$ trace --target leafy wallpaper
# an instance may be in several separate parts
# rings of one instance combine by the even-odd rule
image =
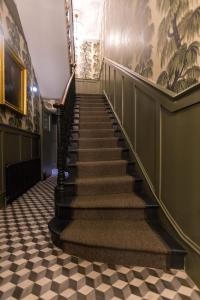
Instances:
[[[76,43],[76,62],[77,66],[76,71],[76,76],[77,78],[86,79],[97,79],[99,78],[100,70],[100,41],[83,41],[80,45]]]
[[[26,130],[33,132],[39,133],[40,129],[40,95],[31,92],[30,86],[38,86],[37,82],[32,65],[31,60],[28,49],[27,44],[15,23],[6,5],[3,0],[0,0],[0,33],[4,35],[5,41],[8,42],[11,47],[21,59],[26,66],[28,75],[27,82],[27,116],[23,116],[14,112],[10,109],[4,106],[0,105],[0,123],[6,124],[14,127]]]
[[[198,64],[198,59],[200,52],[200,41],[199,37],[200,29],[200,6],[192,8],[187,0],[175,0],[171,1],[161,0],[157,0],[157,7],[162,15],[163,17],[161,22],[160,22],[158,34],[158,43],[157,48],[160,55],[161,64],[161,68],[164,69],[159,76],[157,83],[175,92],[180,92],[198,82],[200,77],[200,67]]]
[[[103,55],[133,70],[146,78],[168,90],[178,93],[199,82],[200,80],[200,0],[117,0],[105,0],[103,26]]]

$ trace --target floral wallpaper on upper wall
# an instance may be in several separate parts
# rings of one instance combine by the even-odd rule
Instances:
[[[27,69],[27,116],[23,116],[8,108],[6,106],[0,105],[0,123],[2,123],[14,127],[38,133],[40,132],[40,95],[37,93],[33,93],[30,88],[34,86],[38,87],[37,81],[35,75],[32,65],[26,41],[16,25],[6,5],[3,0],[0,0],[0,31],[4,36],[5,40],[19,57],[25,65]]]
[[[76,71],[76,76],[77,78],[86,79],[98,79],[100,74],[100,41],[84,41],[80,44],[76,44],[76,49],[75,47],[76,53],[76,62],[77,66]]]
[[[105,0],[102,39],[103,42],[104,56],[109,58],[129,68],[162,87],[171,91],[178,93],[199,82],[200,80],[200,0],[117,0]]]

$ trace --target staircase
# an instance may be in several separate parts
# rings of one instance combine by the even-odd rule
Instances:
[[[56,200],[56,215],[49,225],[54,242],[68,253],[76,256],[95,261],[102,261],[112,264],[135,265],[166,269],[171,267],[176,268],[183,268],[185,252],[177,243],[161,226],[157,215],[158,205],[145,195],[142,186],[142,181],[135,173],[134,163],[130,159],[129,151],[123,138],[119,127],[105,98],[101,96],[81,95],[76,98],[74,110],[74,119],[70,134],[70,143],[67,154],[67,169],[69,177],[64,184],[64,201]]]

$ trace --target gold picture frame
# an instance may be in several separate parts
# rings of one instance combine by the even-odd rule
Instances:
[[[0,36],[0,72],[1,76],[0,85],[0,104],[5,105],[10,108],[21,114],[26,115],[27,113],[27,70],[25,66],[17,55],[5,41],[3,36]]]

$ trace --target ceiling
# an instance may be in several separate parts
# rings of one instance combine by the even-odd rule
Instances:
[[[28,45],[33,64],[40,89],[41,95],[45,98],[52,98],[56,99],[61,97],[65,86],[69,78],[68,55],[66,37],[66,23],[64,5],[64,0],[15,0],[17,5],[21,21]]]
[[[74,14],[78,12],[78,16],[77,21],[80,25],[78,29],[77,29],[79,37],[84,40],[92,40],[99,39],[100,37],[101,23],[102,15],[104,0],[73,0],[73,4]],[[76,32],[76,23],[74,26]],[[76,19],[74,16],[74,23]]]

